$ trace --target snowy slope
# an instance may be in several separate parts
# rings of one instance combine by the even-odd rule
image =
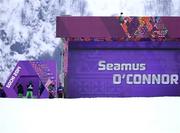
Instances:
[[[61,48],[60,42],[62,44],[60,39],[55,37],[56,21],[56,16],[64,15],[68,14],[75,15],[88,15],[85,9],[86,7],[86,2],[83,0],[50,0],[52,1],[46,0],[1,0],[0,3],[0,73],[1,73],[0,77],[0,81],[4,83],[10,73],[16,64],[18,60],[22,60],[45,59],[51,59],[53,58],[59,61]]]
[[[23,99],[0,99],[0,132],[3,133],[180,133],[180,127],[179,125],[180,121],[180,98],[123,98],[121,99],[76,99],[72,100],[68,99],[44,100],[39,100],[31,99],[33,100]]]

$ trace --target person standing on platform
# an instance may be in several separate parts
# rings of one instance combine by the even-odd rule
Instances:
[[[42,82],[41,83],[39,87],[39,98],[43,92],[45,89],[45,88]]]
[[[3,86],[1,82],[0,85],[0,97],[6,97],[6,95],[3,89]]]
[[[61,84],[60,82],[59,85],[57,89],[57,97],[59,98],[63,98],[64,96],[63,90],[64,90],[62,85]]]
[[[30,81],[27,87],[26,99],[27,98],[33,98],[33,89],[34,87],[32,81]]]
[[[23,94],[24,92],[23,87],[20,83],[17,87],[18,89],[18,96],[19,98],[23,98]]]

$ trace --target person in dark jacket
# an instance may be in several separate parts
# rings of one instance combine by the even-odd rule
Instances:
[[[22,85],[20,84],[17,86],[18,90],[18,97],[21,98],[23,97],[24,90]]]
[[[52,82],[48,87],[49,94],[49,98],[55,98],[54,94],[55,88],[55,86]]]
[[[57,97],[59,98],[63,98],[64,97],[63,90],[64,90],[61,84],[62,83],[59,83],[59,87],[57,89]]]
[[[3,89],[3,86],[1,82],[0,85],[0,97],[6,97],[6,95]]]
[[[39,96],[41,96],[41,95],[45,89],[45,88],[42,82],[41,83],[39,87]]]

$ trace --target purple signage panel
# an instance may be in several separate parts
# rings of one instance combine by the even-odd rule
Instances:
[[[180,42],[152,42],[149,41],[145,42],[69,42],[68,68],[68,72],[66,82],[66,97],[70,98],[91,97],[143,97],[166,96],[180,96]]]

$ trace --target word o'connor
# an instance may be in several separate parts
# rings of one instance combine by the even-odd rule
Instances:
[[[124,75],[118,74],[114,74],[113,77],[113,84],[121,84],[124,79],[127,85],[128,84],[178,84],[179,76],[178,74],[125,74],[127,75],[123,74]]]

